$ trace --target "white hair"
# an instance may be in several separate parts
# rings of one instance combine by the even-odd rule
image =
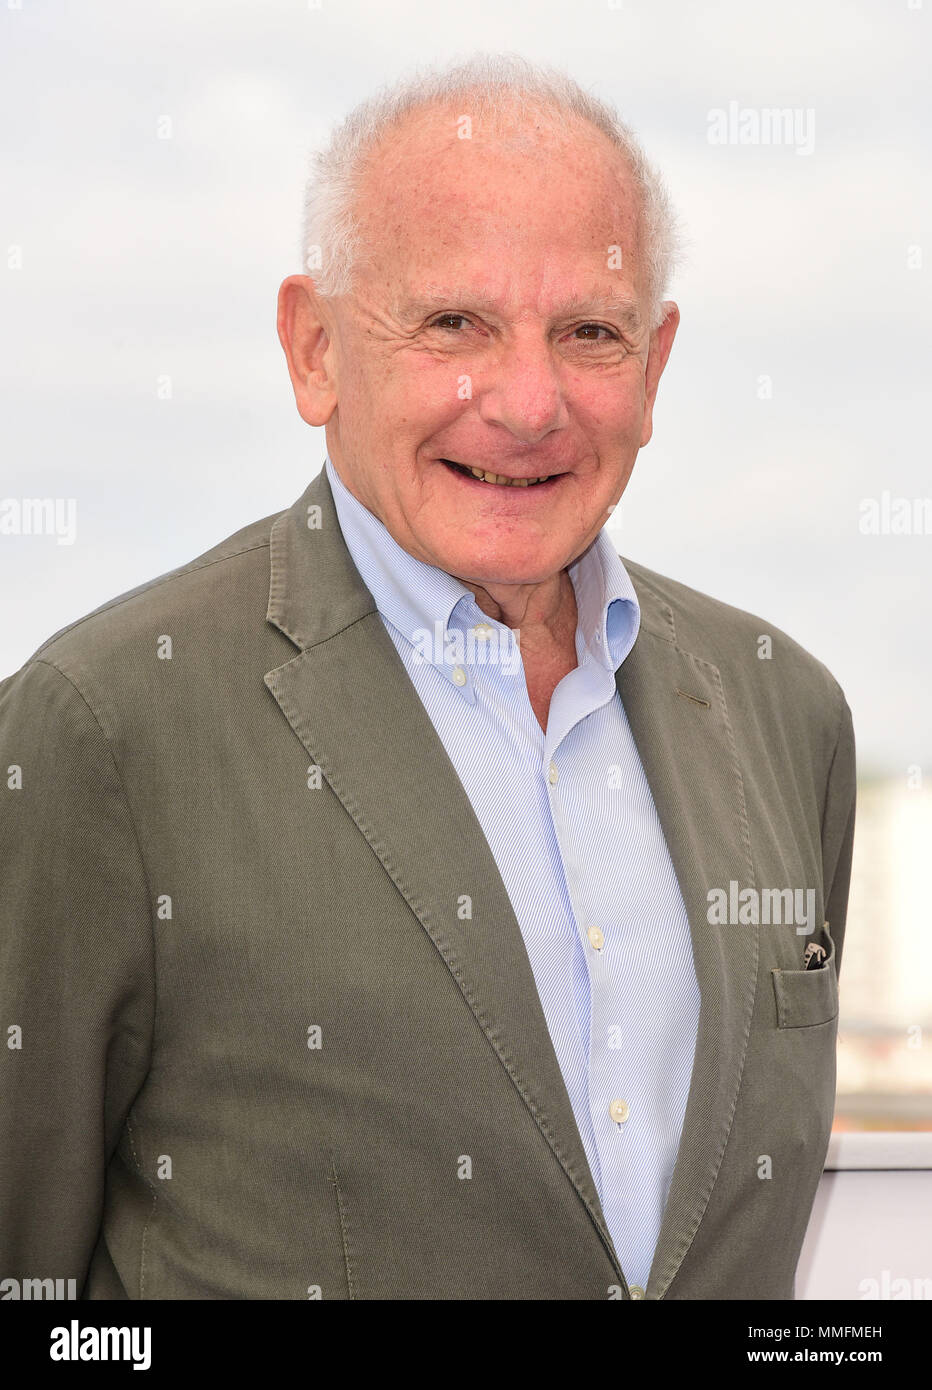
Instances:
[[[541,66],[514,54],[481,54],[443,67],[419,68],[412,77],[383,88],[355,107],[330,136],[328,144],[311,156],[311,173],[306,185],[300,254],[303,269],[312,275],[317,293],[324,297],[346,294],[351,288],[353,271],[363,251],[361,228],[355,210],[368,158],[387,132],[418,110],[469,97],[477,115],[501,116],[518,106],[544,110],[558,127],[567,128],[582,119],[603,133],[626,159],[640,197],[639,218],[641,255],[645,258],[649,325],[653,329],[663,321],[662,300],[680,252],[678,220],[661,177],[648,160],[637,139],[611,106],[585,91],[574,79],[554,68]]]

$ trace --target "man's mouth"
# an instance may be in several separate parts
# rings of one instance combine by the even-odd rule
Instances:
[[[445,458],[440,461],[467,478],[471,478],[478,482],[499,486],[519,487],[523,488],[541,486],[563,475],[559,473],[548,475],[519,478],[500,474],[469,465],[462,464]]]

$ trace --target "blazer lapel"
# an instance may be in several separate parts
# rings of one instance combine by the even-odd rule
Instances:
[[[625,560],[641,604],[641,628],[634,646],[616,674],[616,681],[652,793],[688,914],[701,1001],[694,1065],[679,1149],[646,1293],[648,1299],[664,1297],[693,1239],[713,1188],[726,1145],[744,1064],[756,988],[759,940],[758,929],[709,925],[707,892],[712,888],[727,888],[731,880],[755,887],[743,783],[719,669],[711,662],[677,647],[673,611],[638,577],[639,566]]]
[[[546,1140],[587,1209],[626,1293],[627,1288],[604,1218],[541,1005],[520,929],[495,861],[465,792],[343,541],[326,473],[322,471],[295,505],[274,522],[271,539],[271,577],[268,619],[301,649],[294,658],[266,674],[264,681],[310,756],[353,819],[449,967],[465,999]],[[472,920],[459,920],[456,907],[465,893],[472,898]],[[447,848],[441,858],[436,855],[438,834]]]

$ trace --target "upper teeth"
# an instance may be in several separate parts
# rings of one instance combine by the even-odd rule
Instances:
[[[544,475],[540,477],[524,478],[511,478],[486,471],[470,466],[471,473],[478,479],[499,485],[526,486],[545,480],[551,475]]]

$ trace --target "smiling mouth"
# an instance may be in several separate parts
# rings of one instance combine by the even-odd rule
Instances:
[[[558,473],[536,477],[515,478],[470,466],[464,465],[445,458],[440,461],[455,471],[468,478],[495,486],[520,487],[537,487],[552,481],[563,475]]]

